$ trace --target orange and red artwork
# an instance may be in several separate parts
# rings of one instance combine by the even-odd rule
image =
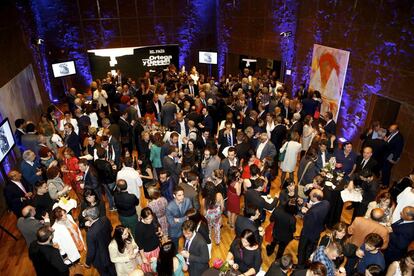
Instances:
[[[322,103],[320,112],[323,116],[327,111],[331,111],[336,122],[341,101],[344,84],[349,58],[350,52],[321,45],[314,44],[310,76],[309,91],[320,91],[322,98]]]

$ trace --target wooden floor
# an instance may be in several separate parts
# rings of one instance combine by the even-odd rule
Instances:
[[[33,266],[28,256],[28,251],[24,239],[16,227],[16,217],[11,213],[6,213],[0,220],[1,225],[5,227],[19,239],[15,241],[4,232],[0,230],[0,275],[16,275],[23,276],[36,275]],[[234,231],[227,224],[227,218],[223,217],[223,223],[221,244],[217,245],[213,242],[212,255],[211,260],[218,258],[225,259],[231,243],[235,236]],[[99,275],[95,268],[87,269],[79,265],[76,269],[71,269],[71,275],[78,273],[85,275]],[[263,260],[262,269],[266,271],[275,258],[275,254],[267,258],[265,251],[265,243],[262,244],[262,254]],[[293,239],[286,249],[284,253],[291,253],[294,257],[294,261],[297,261],[296,257],[298,241]],[[271,195],[279,195],[280,178],[276,178],[272,184]],[[117,213],[108,211],[107,215],[114,227],[119,224]],[[342,215],[342,220],[349,223],[352,214],[344,208]],[[297,220],[297,231],[294,235],[299,235],[302,228],[302,220]],[[270,213],[268,213],[263,227],[268,226]],[[142,208],[147,204],[144,198],[141,203]],[[82,254],[81,263],[85,261],[85,254]],[[75,212],[73,217],[77,218],[77,212]],[[106,210],[109,210],[108,205]]]

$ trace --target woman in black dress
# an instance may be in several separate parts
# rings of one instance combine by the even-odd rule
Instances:
[[[255,275],[259,272],[262,263],[261,250],[257,240],[253,232],[249,229],[245,229],[241,234],[240,238],[236,238],[232,243],[226,259],[233,269],[238,270],[245,276]]]
[[[151,262],[153,258],[157,259],[159,255],[160,247],[159,249],[160,242],[160,238],[163,234],[160,226],[156,221],[156,219],[152,211],[148,206],[141,211],[141,219],[138,223],[136,227],[135,236],[135,240],[139,248],[142,260],[141,269],[146,273],[153,272],[151,266]]]

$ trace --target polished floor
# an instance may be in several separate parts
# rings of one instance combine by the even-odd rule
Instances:
[[[17,237],[17,241],[14,240],[4,232],[0,230],[0,275],[16,275],[23,276],[36,275],[33,266],[28,256],[28,252],[25,241],[16,227],[16,217],[11,213],[6,213],[0,220],[1,225],[5,227]],[[213,244],[211,260],[218,258],[225,259],[231,243],[235,236],[234,231],[227,224],[227,220],[223,215],[222,239],[219,245]],[[81,265],[71,269],[71,275],[79,274],[88,275],[99,275],[95,269],[86,269]],[[264,243],[262,246],[262,254],[263,260],[262,269],[266,271],[276,256],[274,255],[267,257]],[[296,263],[296,258],[298,241],[293,239],[286,249],[284,253],[291,253],[294,257]],[[276,178],[272,184],[271,195],[279,195],[280,178]],[[117,213],[108,211],[107,215],[114,226],[119,224]],[[342,215],[342,220],[349,223],[352,214],[344,208]],[[302,220],[297,220],[297,231],[295,235],[299,235],[302,228]],[[270,213],[268,212],[264,227],[268,225]],[[146,206],[146,202],[144,198],[141,203],[142,207]],[[82,254],[81,264],[85,260],[85,254]],[[77,217],[77,209],[74,213],[74,217]],[[107,205],[107,210],[109,209]]]

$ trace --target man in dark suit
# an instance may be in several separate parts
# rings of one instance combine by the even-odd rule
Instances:
[[[319,149],[317,153],[316,167],[319,171],[323,168],[325,167],[325,166],[329,161],[332,156],[328,151],[328,142],[326,139],[322,139],[319,143]]]
[[[34,124],[32,123],[28,123],[26,127],[26,134],[22,136],[21,137],[21,143],[24,149],[27,150],[29,149],[36,153],[39,151],[38,139],[38,135],[36,133],[36,128]]]
[[[75,133],[73,126],[71,123],[66,123],[64,126],[64,130],[65,134],[64,139],[65,145],[73,151],[76,157],[78,157],[81,155],[80,140],[79,136]]]
[[[198,136],[197,141],[197,145],[200,150],[205,151],[203,150],[207,147],[214,147],[215,145],[214,138],[210,136],[210,131],[206,130],[204,130],[200,133],[202,134]]]
[[[213,119],[209,114],[208,108],[207,107],[203,107],[202,110],[202,116],[203,114],[202,122],[198,124],[199,129],[202,131],[209,131],[210,133],[212,132],[214,127],[213,123]]]
[[[400,132],[399,133],[399,128],[397,124],[394,124],[389,127],[389,134],[386,140],[388,144],[388,151],[386,155],[386,159],[383,166],[382,171],[382,184],[384,188],[387,188],[389,185],[391,175],[391,171],[394,164],[395,164],[399,161],[402,151],[404,147],[404,139]]]
[[[336,124],[334,120],[333,121],[333,116],[332,112],[328,111],[325,115],[325,118],[327,121],[323,129],[325,129],[324,130],[328,136],[335,135],[336,135]]]
[[[112,148],[115,154],[114,158],[113,156],[112,158],[119,169],[121,164],[120,158],[121,160],[122,150],[121,146],[118,140],[113,136],[111,131],[108,129],[104,129],[103,133],[103,137],[104,136],[106,136],[108,140],[107,141],[109,148]],[[104,140],[102,136],[101,144]],[[108,158],[110,157],[108,156],[107,156]]]
[[[393,231],[390,234],[389,243],[384,255],[387,265],[391,264],[393,261],[397,261],[401,259],[404,255],[408,248],[410,244],[414,239],[414,206],[406,206],[401,212],[401,219],[397,221],[391,225]]]
[[[295,132],[296,132],[300,135],[298,136],[302,136],[303,130],[303,124],[301,120],[305,119],[300,117],[302,116],[298,113],[295,113],[293,114],[292,123],[289,129],[289,134],[291,135]]]
[[[120,133],[122,148],[123,150],[127,149],[131,154],[133,149],[132,144],[132,128],[131,124],[127,120],[128,116],[128,112],[124,111],[121,116],[118,122],[118,124],[120,128]]]
[[[247,229],[251,230],[255,235],[257,241],[261,244],[262,240],[262,238],[260,234],[257,226],[255,222],[260,217],[260,213],[257,207],[252,205],[246,205],[244,209],[244,212],[243,216],[239,215],[236,219],[235,224],[235,231],[236,237],[240,237],[242,232]]]
[[[152,110],[154,112],[156,119],[157,117],[158,122],[161,122],[161,118],[162,106],[161,102],[159,99],[158,94],[154,94],[151,101],[149,106]],[[146,110],[146,112],[149,112],[149,110]]]
[[[182,224],[183,235],[185,238],[184,249],[181,254],[186,260],[189,265],[188,271],[190,276],[199,276],[203,274],[209,267],[209,253],[206,241],[204,239],[196,230],[196,225],[192,220],[187,220]]]
[[[130,123],[134,121],[135,122],[144,115],[144,111],[141,105],[139,104],[138,99],[139,98],[135,97],[134,98],[130,100],[130,105],[126,110],[127,114],[128,112],[128,117],[127,119]]]
[[[367,170],[375,173],[376,174],[380,173],[376,171],[375,172],[376,165],[377,167],[377,161],[372,158],[373,152],[372,148],[368,146],[367,146],[363,148],[363,154],[357,157],[356,163],[356,167],[354,173],[359,173],[363,171],[363,170]]]
[[[190,78],[188,86],[186,88],[188,89],[189,93],[189,95],[193,98],[197,97],[199,92],[198,85],[195,84],[193,79]]]
[[[98,181],[97,174],[95,168],[89,165],[88,161],[85,159],[80,159],[78,164],[79,166],[79,170],[84,173],[83,178],[83,183],[79,186],[83,189],[89,189],[94,190],[97,195],[98,195],[99,199],[102,199],[101,192],[101,187],[99,182]]]
[[[324,222],[329,210],[329,202],[323,199],[323,192],[318,189],[313,189],[310,194],[310,202],[307,207],[303,207],[302,212],[305,212],[304,220],[299,242],[298,251],[298,264],[303,266],[310,256],[316,247],[320,234],[324,229]]]
[[[373,153],[372,157],[377,161],[377,165],[375,169],[376,172],[380,172],[382,169],[386,159],[388,150],[388,144],[385,140],[386,134],[386,130],[382,128],[380,128],[377,133],[378,137],[374,139],[366,139],[364,142],[363,147],[368,146],[372,148]]]
[[[237,156],[241,163],[241,160],[248,161],[249,155],[249,151],[253,150],[252,149],[252,147],[247,138],[246,134],[241,131],[239,131],[236,136],[237,144],[235,145],[236,153],[237,151]]]
[[[178,183],[180,172],[181,174],[181,162],[178,158],[178,148],[174,146],[170,146],[168,151],[168,155],[163,158],[162,162],[163,166],[170,176],[176,182],[174,183]]]
[[[26,133],[24,129],[25,125],[25,120],[20,118],[20,119],[15,120],[15,128],[16,126],[15,137],[16,143],[19,148],[21,153],[25,150],[22,144],[22,136],[26,134]]]
[[[108,247],[111,241],[112,226],[109,220],[106,216],[100,216],[98,207],[90,207],[82,212],[86,220],[85,225],[89,228],[86,235],[87,249],[87,254],[85,263],[85,267],[88,268],[92,265],[97,269],[100,275],[104,275],[113,276],[117,275],[115,269],[114,265],[110,259]]]
[[[177,108],[176,104],[172,102],[172,100],[170,96],[166,96],[164,105],[162,106],[161,115],[162,125],[166,127],[168,127],[169,123],[175,119],[175,115],[177,112]]]
[[[29,256],[35,268],[37,275],[50,275],[69,276],[69,268],[64,262],[59,250],[53,246],[52,240],[53,238],[53,229],[48,226],[44,226],[39,228],[37,232],[37,240],[31,243],[29,249]]]
[[[291,120],[293,115],[293,113],[290,107],[290,100],[286,98],[285,98],[282,105],[280,105],[281,111],[281,115],[283,119]]]
[[[282,148],[283,142],[286,138],[287,134],[287,129],[285,125],[283,124],[283,120],[281,116],[278,116],[276,119],[276,125],[272,131],[271,134],[271,142],[274,144],[278,154],[279,153],[281,146]]]
[[[273,254],[275,247],[278,243],[279,246],[276,255],[276,259],[280,259],[282,256],[286,247],[293,238],[293,236],[296,230],[296,220],[295,215],[297,207],[295,199],[291,199],[283,206],[279,206],[273,211],[269,221],[274,222],[273,230],[272,233],[273,239],[272,243],[266,246],[267,257]]]
[[[309,115],[313,117],[316,110],[318,106],[318,102],[314,100],[310,97],[308,97],[302,100],[303,108],[305,114],[303,115]]]
[[[231,147],[228,149],[227,156],[227,157],[223,159],[222,160],[220,164],[220,170],[221,168],[224,172],[224,176],[228,176],[229,169],[232,167],[239,167],[240,163],[240,160],[235,156],[237,155],[235,147]]]
[[[106,160],[107,156],[106,150],[100,147],[96,149],[98,159],[94,163],[97,173],[99,182],[101,183],[104,188],[105,192],[109,202],[109,207],[111,211],[116,211],[115,207],[114,200],[112,193],[115,187],[116,175],[115,171],[114,171],[110,162]]]
[[[104,134],[105,132],[105,130],[109,130],[112,136],[118,140],[119,140],[120,136],[120,128],[118,124],[117,123],[111,123],[111,122],[108,118],[104,118],[102,121],[102,125],[104,129]]]
[[[245,192],[245,206],[250,205],[254,206],[258,208],[261,215],[260,221],[263,222],[265,218],[266,214],[266,210],[273,210],[276,206],[278,201],[279,200],[275,197],[271,203],[267,202],[261,195],[263,191],[263,185],[259,185],[255,186],[252,186],[248,188]],[[259,181],[259,183],[263,183],[261,182]]]
[[[257,124],[258,113],[254,110],[250,110],[248,114],[250,114],[244,118],[243,123],[243,129],[244,129],[250,126],[251,127],[255,128]]]
[[[168,125],[172,126],[169,128],[173,131],[175,131],[180,134],[181,134],[182,137],[188,137],[189,133],[189,130],[188,121],[186,118],[185,120],[182,112],[178,112],[176,115],[176,119],[171,122],[172,123]]]
[[[22,216],[22,209],[27,205],[31,204],[32,190],[32,186],[30,185],[22,178],[22,174],[16,170],[11,170],[8,174],[9,181],[8,182],[4,189],[4,194],[6,201],[8,207],[18,218]]]
[[[218,138],[218,143],[220,146],[219,150],[219,154],[223,157],[222,152],[226,147],[231,147],[235,145],[236,143],[236,137],[237,133],[236,129],[232,129],[232,122],[230,121],[226,121],[225,126],[225,128],[219,131]]]

